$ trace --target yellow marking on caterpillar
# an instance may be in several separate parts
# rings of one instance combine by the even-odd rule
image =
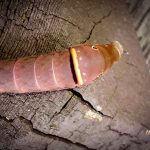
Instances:
[[[75,48],[71,48],[71,50],[70,50],[73,62],[73,64],[76,76],[78,84],[81,85],[83,85],[83,81],[80,70],[78,61],[77,54]]]

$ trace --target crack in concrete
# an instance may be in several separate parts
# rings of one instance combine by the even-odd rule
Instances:
[[[16,118],[19,118],[21,120],[25,120],[25,123],[28,124],[28,125],[33,132],[38,134],[39,135],[55,139],[57,139],[63,142],[71,144],[75,144],[77,146],[81,146],[79,147],[85,148],[89,150],[93,150],[92,149],[83,144],[79,143],[75,143],[72,141],[66,138],[58,136],[58,135],[49,134],[42,132],[38,130],[33,127],[33,124],[31,119],[29,120],[23,117],[23,116],[19,116]],[[82,95],[79,93],[75,91],[75,94],[74,91],[70,90],[73,94],[68,100],[62,107],[60,111],[56,114],[53,115],[55,116],[59,114],[65,109],[72,98],[74,96],[75,96],[79,97],[84,104],[85,105],[87,105],[91,109],[97,112],[90,103],[83,99]],[[137,137],[127,133],[124,133],[116,129],[111,128],[111,126],[108,126],[108,131],[112,131],[116,133],[121,136],[126,136],[132,139],[130,141],[134,143],[139,145],[139,144],[143,143],[143,140],[139,140]],[[6,117],[0,116],[0,119],[2,119],[7,122],[11,124],[15,120],[13,119],[7,120]],[[46,144],[45,149],[47,149],[48,145],[47,146]],[[101,115],[103,115],[101,111],[100,114]],[[136,138],[137,140],[137,141],[134,139],[132,138]]]
[[[129,138],[129,141],[137,145],[140,145],[144,143],[145,144],[147,144],[147,142],[138,138],[137,136],[134,136],[130,134],[126,133],[124,133],[116,129],[111,128],[111,126],[108,126],[109,130],[108,128],[108,131],[112,131],[116,133],[120,136],[125,136]],[[120,149],[118,150],[124,150],[128,149],[131,145],[132,144],[129,144],[124,147],[120,147]],[[117,138],[117,139],[109,143],[112,144],[114,141],[119,140],[120,137]]]
[[[50,144],[45,144],[45,146],[44,150],[47,150],[49,145]]]
[[[34,4],[35,3],[31,3],[32,7],[30,8],[30,12],[31,11],[29,16],[26,16],[27,14],[26,15],[27,11],[25,14],[26,17],[28,22],[27,21],[27,25],[28,25],[30,18],[33,12]],[[28,9],[28,11],[29,11],[29,10]]]
[[[90,148],[83,144],[79,143],[74,143],[73,141],[67,140],[69,139],[62,137],[57,136],[59,135],[55,135],[44,133],[38,130],[33,127],[32,119],[33,117],[36,113],[36,110],[35,112],[31,119],[29,120],[22,116],[19,116],[19,117],[22,121],[23,119],[27,121],[24,121],[29,125],[31,130],[34,132],[43,136],[47,136],[52,138],[55,139],[57,138],[58,139],[66,143],[69,143],[74,144],[83,148],[85,148],[89,150],[94,150]],[[99,113],[99,115],[110,118],[110,116],[106,116],[101,112],[98,111],[94,109],[92,105],[90,103],[83,99],[82,95],[79,93],[74,93],[71,89],[72,94],[73,93],[71,97],[68,100],[62,107],[58,113],[56,113],[53,115],[51,120],[56,116],[59,114],[61,114],[62,111],[67,107],[68,103],[72,100],[73,96],[76,96],[81,99],[81,102],[85,105],[89,107],[90,107],[90,109],[98,113]],[[11,123],[12,123],[14,119],[10,121],[8,122]],[[2,118],[6,120],[6,118],[4,117]],[[46,145],[45,147],[47,147]]]
[[[18,131],[12,123],[13,123],[13,121],[17,118],[11,119],[6,119],[8,118],[0,115],[0,119],[4,121],[5,122],[9,123],[14,129],[15,132],[12,136],[11,133],[9,135],[13,137],[14,138],[15,138],[15,134],[16,135]]]
[[[80,99],[81,99],[81,102],[85,105],[86,105],[92,110],[96,112],[103,117],[110,118],[108,119],[113,119],[113,117],[105,114],[103,112],[96,110],[92,104],[88,101],[83,98],[82,94],[72,89],[70,90],[68,91],[70,91],[76,96]]]
[[[1,119],[8,123],[11,123],[15,120],[13,119],[8,119],[8,118],[1,115],[0,114],[0,119]]]
[[[59,112],[55,112],[51,118],[49,122],[51,122],[53,118],[59,115],[59,113],[60,115],[62,111],[66,108],[68,104],[72,99],[72,97],[75,95],[72,95],[68,100],[62,107]]]
[[[122,147],[119,148],[119,150],[126,150],[132,146],[130,145],[126,145],[124,148]]]
[[[143,143],[140,141],[130,140],[131,142],[137,144],[137,145],[141,145]]]
[[[33,125],[32,121],[25,118],[26,117],[20,116],[19,116],[13,119],[7,120],[6,117],[4,117],[0,115],[0,119],[1,119],[8,123],[13,127],[14,127],[14,128],[16,132],[14,136],[13,135],[14,139],[16,134],[17,134],[17,130],[16,129],[12,124],[15,119],[19,118],[21,120],[19,121],[24,121],[25,124],[29,127],[30,131],[32,131],[34,133],[39,135],[43,137],[47,137],[52,139],[55,140],[62,141],[62,142],[75,145],[81,148],[83,148],[89,150],[97,150],[95,149],[90,148],[83,144],[77,142],[75,143],[72,141],[66,138],[58,136],[59,135],[48,134],[40,131],[34,128]],[[47,144],[46,143],[45,148],[47,150],[49,144]]]
[[[130,134],[126,133],[124,133],[116,129],[111,128],[110,124],[108,127],[109,132],[110,131],[112,131],[119,134],[120,136],[124,136],[122,135],[127,136],[129,136],[127,137],[133,138],[134,136]]]
[[[84,40],[79,43],[83,44],[87,42],[91,37],[95,28],[98,24],[102,23],[102,21],[110,16],[112,12],[112,10],[111,10],[107,13],[109,14],[104,15],[101,19],[100,17],[100,20],[96,22],[92,22],[94,23],[91,29],[90,30],[89,34],[88,35],[85,40]]]
[[[62,111],[66,108],[68,104],[72,99],[72,97],[75,95],[72,95],[68,100],[62,107],[59,112],[56,113],[56,115],[61,114]]]
[[[66,22],[79,29],[80,30],[82,29],[77,25],[70,21],[62,17],[52,13],[47,13],[43,11],[43,10],[36,6],[35,7],[36,9],[42,12],[42,14],[44,14],[46,16],[54,16],[54,17],[62,20]]]
[[[31,116],[30,120],[32,120],[36,114],[39,108],[37,108],[33,110],[35,110],[35,111],[33,115]]]
[[[9,0],[8,6],[6,8],[7,11],[4,17],[6,17],[6,20],[2,29],[1,30],[1,34],[0,38],[1,38],[3,33],[4,33],[5,28],[7,25],[8,21],[11,21],[9,22],[14,23],[15,26],[21,27],[27,30],[28,31],[33,31],[33,29],[30,29],[26,27],[26,26],[22,24],[18,24],[15,22],[18,22],[14,19],[10,19],[8,13],[10,10],[11,0]],[[1,46],[2,44],[5,39],[5,37],[0,43]],[[14,11],[14,17],[16,14],[16,7]],[[33,10],[33,6],[31,9],[31,14]],[[30,17],[30,16],[26,19],[29,21]]]
[[[7,21],[12,21],[10,22],[14,23],[15,26],[21,27],[29,31],[35,31],[32,29],[28,28],[22,24],[18,24],[15,22],[18,22],[14,19],[11,19],[7,18]]]
[[[19,117],[21,121],[22,120],[25,120],[26,125],[28,125],[28,126],[32,132],[33,132],[41,136],[46,137],[52,138],[52,139],[61,141],[65,143],[72,144],[73,144],[82,148],[84,148],[88,150],[94,150],[96,149],[92,149],[88,147],[87,146],[80,143],[75,143],[72,141],[66,138],[58,136],[59,135],[48,134],[40,131],[34,128],[33,125],[32,121],[27,119],[23,117]]]

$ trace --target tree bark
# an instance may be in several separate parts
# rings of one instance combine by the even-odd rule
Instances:
[[[27,149],[31,150],[73,149],[116,149],[143,149],[147,150],[150,146],[150,121],[149,117],[150,111],[150,91],[150,82],[149,77],[135,32],[132,25],[132,21],[129,16],[124,3],[116,0],[112,1],[86,0],[77,1],[71,0],[46,0],[42,1],[38,0],[35,1],[31,0],[2,0],[0,3],[0,59],[13,59],[26,56],[38,55],[42,53],[46,53],[81,43],[104,43],[111,41],[118,40],[123,46],[126,51],[128,51],[128,55],[124,55],[120,61],[105,75],[97,80],[91,85],[71,90],[65,90],[57,92],[50,92],[23,94],[16,94],[8,93],[0,94],[0,149]]]

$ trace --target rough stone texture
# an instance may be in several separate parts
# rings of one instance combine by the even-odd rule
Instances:
[[[6,93],[0,94],[0,149],[19,149],[32,150],[37,149],[41,150],[64,149],[100,149],[117,150],[125,149],[148,150],[150,146],[150,121],[149,117],[150,113],[150,81],[135,32],[130,18],[123,1],[113,1],[109,0],[103,1],[96,0],[90,1],[85,0],[77,1],[70,0],[70,1],[61,0],[55,1],[31,1],[10,1],[0,1],[0,59],[10,59],[23,56],[34,55],[60,49],[72,45],[82,43],[103,43],[114,40],[121,42],[124,48],[128,53],[124,54],[121,60],[106,74],[98,79],[90,85],[81,88],[56,92],[49,92],[25,94],[16,94]]]
[[[0,120],[1,125],[0,123],[1,130],[0,133],[2,138],[0,140],[0,149],[10,149],[17,150],[15,149],[27,150],[31,150],[29,149],[36,150],[43,150],[41,149],[55,150],[59,149],[61,147],[65,149],[69,148],[68,147],[72,150],[77,150],[75,149],[83,150],[85,149],[82,145],[80,146],[77,145],[69,142],[67,142],[67,140],[60,139],[60,138],[49,135],[46,135],[41,132],[34,130],[31,123],[25,119],[21,117],[20,117],[18,118],[17,118],[12,121],[4,120],[6,119],[2,118]]]

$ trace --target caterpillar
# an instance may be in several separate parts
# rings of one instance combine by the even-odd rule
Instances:
[[[35,57],[20,58],[16,60],[0,60],[0,92],[26,93],[31,92],[53,91],[57,90],[68,89],[90,84],[94,80],[110,68],[114,62],[118,61],[121,56],[123,52],[122,46],[117,40],[108,44],[97,44],[93,45],[89,44],[84,44],[73,46],[60,52],[55,52]]]

